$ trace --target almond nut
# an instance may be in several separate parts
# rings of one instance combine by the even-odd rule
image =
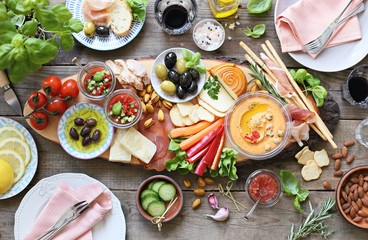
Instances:
[[[364,198],[361,199],[363,206],[368,207],[368,200]]]
[[[157,117],[158,121],[164,121],[165,116],[163,111],[160,109],[158,112],[158,113]]]
[[[323,185],[324,188],[329,190],[332,189],[331,184],[329,182],[325,181],[324,180]]]
[[[147,128],[151,127],[154,123],[154,120],[151,118],[147,119],[144,123],[144,127]]]
[[[184,182],[184,186],[187,188],[190,188],[191,187],[191,183],[189,179],[184,179],[183,184]]]
[[[201,199],[195,199],[192,204],[192,209],[195,209],[200,206],[201,202]]]
[[[147,93],[151,93],[152,91],[152,85],[150,84],[149,83],[146,87],[146,91]]]
[[[146,104],[146,108],[147,112],[152,113],[154,112],[154,108],[151,103],[147,103],[149,104]]]
[[[349,163],[350,163],[355,159],[355,155],[350,155],[350,156],[346,158],[346,162]]]
[[[341,170],[337,171],[334,173],[335,178],[336,177],[339,177],[343,175],[343,171]]]
[[[197,181],[198,185],[202,187],[206,186],[206,183],[203,178],[199,176],[197,179]]]
[[[357,223],[361,221],[362,219],[362,217],[358,216],[357,216],[353,218],[353,221]]]
[[[358,213],[358,215],[365,218],[368,217],[368,214],[362,210],[359,210]]]
[[[341,159],[342,158],[342,154],[340,153],[335,153],[330,156],[334,159]]]
[[[341,153],[343,157],[347,157],[346,156],[348,152],[348,150],[346,146],[343,146],[341,150]]]
[[[355,141],[353,140],[349,140],[345,141],[343,145],[347,147],[353,146],[355,143]]]
[[[199,187],[195,189],[194,190],[194,194],[197,196],[204,196],[205,194],[205,190],[203,188]]]
[[[336,159],[334,163],[334,170],[337,171],[341,168],[341,160],[340,159]]]
[[[212,185],[210,184],[214,184],[214,180],[212,178],[206,177],[205,179],[204,177],[204,180],[207,184]]]

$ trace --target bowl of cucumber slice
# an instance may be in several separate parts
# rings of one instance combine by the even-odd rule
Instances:
[[[136,205],[139,211],[143,217],[150,221],[155,218],[159,218],[165,213],[164,217],[162,222],[167,222],[171,220],[177,216],[181,210],[183,206],[183,194],[181,189],[179,185],[171,178],[167,176],[163,175],[155,175],[148,178],[142,182],[137,191],[136,200]]]

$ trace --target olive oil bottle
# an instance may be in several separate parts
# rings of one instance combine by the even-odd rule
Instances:
[[[234,14],[237,12],[239,3],[239,0],[209,0],[209,5],[213,15],[216,18],[225,18]]]

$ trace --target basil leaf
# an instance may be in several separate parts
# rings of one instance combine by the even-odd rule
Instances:
[[[264,34],[266,29],[266,25],[264,24],[259,24],[255,25],[253,29],[253,33],[261,36],[262,35]]]
[[[296,72],[294,69],[292,69],[289,71],[291,76],[294,78],[295,78]]]
[[[295,176],[291,171],[287,170],[280,170],[280,176],[282,183],[284,192],[289,195],[296,195],[300,190],[300,184],[298,180],[297,180]]]
[[[62,24],[58,21],[57,16],[54,12],[48,9],[41,7],[36,7],[35,12],[38,19],[42,26],[51,31],[57,31],[60,29],[61,25]]]
[[[50,9],[56,16],[58,21],[63,22],[65,22],[71,19],[72,17],[72,15],[68,9],[64,4],[58,4],[54,6]]]
[[[22,26],[25,20],[25,16],[23,15],[17,15],[13,16],[10,20],[12,23],[14,25],[19,27]]]
[[[4,21],[8,19],[6,6],[2,3],[0,3],[0,21]]]
[[[304,211],[301,207],[299,200],[300,199],[296,196],[294,200],[294,206],[298,212],[303,213]]]
[[[8,73],[9,77],[13,83],[17,83],[23,81],[29,71],[28,65],[26,61],[21,61],[23,62],[15,62],[9,69]]]
[[[9,43],[10,44],[13,38],[16,34],[15,32],[8,32],[1,34],[0,32],[0,45]]]
[[[193,68],[196,69],[199,73],[204,74],[206,73],[206,68],[204,66],[200,65],[197,65]]]
[[[35,19],[31,19],[33,20],[28,21],[19,29],[22,34],[27,35],[32,35],[36,33],[38,25],[38,23]]]
[[[58,52],[58,48],[56,47],[52,44],[46,41],[42,41],[41,39],[32,38],[28,38],[24,43],[27,49],[28,53],[29,56],[33,63],[38,64],[42,64],[47,63],[57,56]]]
[[[195,63],[191,61],[186,62],[186,65],[185,66],[187,69],[192,68],[195,66]]]
[[[253,33],[251,29],[248,27],[243,31],[245,35],[251,37],[252,33]]]
[[[252,13],[257,14],[265,12],[269,10],[272,6],[272,0],[250,0],[247,5],[247,9],[249,13]]]
[[[309,191],[306,189],[299,189],[301,190],[297,193],[297,197],[300,202],[304,202],[308,196],[309,195]]]
[[[70,19],[68,25],[68,29],[73,32],[77,33],[83,30],[83,23],[79,20],[75,18],[71,18],[73,19]]]
[[[308,72],[304,69],[298,69],[295,75],[294,80],[299,83],[303,84],[305,80],[307,73]]]
[[[182,53],[183,57],[186,62],[188,62],[192,60],[192,55],[188,50],[184,49],[183,48]]]
[[[194,53],[194,55],[192,56],[192,60],[191,60],[195,65],[199,63],[201,56],[202,55],[198,52]]]
[[[68,51],[72,50],[74,46],[74,40],[71,33],[66,33],[65,35],[64,33],[60,39],[60,45],[63,50]]]
[[[306,76],[306,81],[309,85],[313,87],[316,86],[320,85],[320,81],[321,82],[319,78],[315,77],[309,73],[307,73]]]
[[[14,62],[13,50],[13,46],[12,45],[8,43],[9,44],[4,44],[0,46],[0,69],[4,69],[9,66],[11,66]]]

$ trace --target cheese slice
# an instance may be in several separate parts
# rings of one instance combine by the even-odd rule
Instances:
[[[218,80],[221,84],[223,88],[224,86],[224,88],[230,95],[235,101],[238,97],[230,87],[225,83],[223,79],[216,74],[215,77],[216,75]]]
[[[224,88],[220,83],[220,87],[217,100],[211,98],[208,94],[208,90],[202,90],[200,94],[199,93],[199,98],[206,102],[207,103],[214,109],[217,111],[222,112],[226,112],[233,106],[234,100],[230,95]]]
[[[118,129],[115,134],[111,148],[110,147],[109,161],[116,162],[129,163],[131,160],[131,155],[125,148],[120,145],[120,143],[122,139],[128,130],[126,129]]]
[[[120,146],[121,145],[126,149],[134,156],[145,163],[148,164],[151,160],[156,152],[157,148],[157,146],[137,130],[133,127],[131,127],[126,133],[120,142]]]
[[[180,114],[182,117],[186,117],[190,115],[192,112],[194,108],[194,105],[190,102],[185,102],[181,103],[178,103],[176,104],[179,110]]]
[[[222,117],[226,116],[226,112],[220,112],[214,109],[214,108],[204,101],[202,99],[198,98],[197,101],[198,99],[198,104],[213,114],[218,117]]]

